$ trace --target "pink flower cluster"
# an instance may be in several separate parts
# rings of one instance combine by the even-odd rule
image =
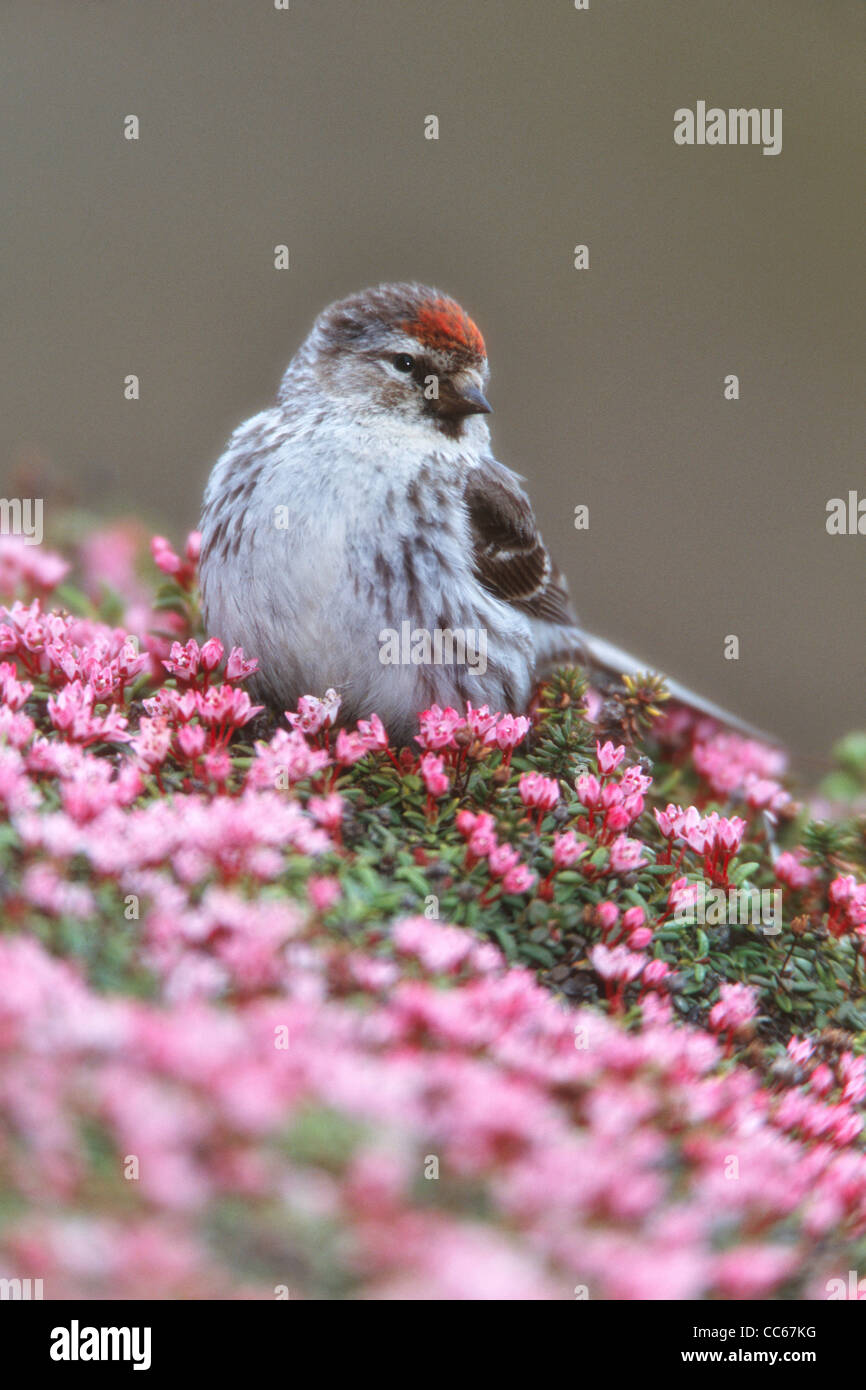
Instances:
[[[470,748],[499,749],[503,754],[503,766],[508,769],[515,748],[524,740],[531,726],[529,718],[491,713],[486,705],[476,709],[467,702],[466,715],[461,715],[452,706],[444,709],[435,704],[419,714],[419,730],[416,741],[424,752],[416,765],[427,792],[427,813],[430,820],[436,817],[436,800],[449,793],[453,784],[449,769],[456,772],[465,768]],[[387,751],[387,737],[377,716],[373,715],[370,721],[360,721],[358,735],[345,735],[350,739],[356,739],[357,757],[373,749]]]
[[[840,937],[849,934],[856,934],[866,944],[866,884],[858,884],[851,874],[838,877],[831,882],[828,889],[828,898],[830,909],[828,920],[828,928],[833,936]]]
[[[200,646],[192,637],[184,644],[177,642],[172,643],[169,658],[162,663],[169,674],[173,675],[181,686],[198,685],[204,690],[208,689],[209,679],[221,664],[225,655],[223,644],[216,638],[211,638]],[[224,680],[228,683],[245,679],[257,669],[257,659],[247,660],[241,648],[233,647],[229,655],[224,672]]]
[[[748,823],[740,817],[724,817],[713,811],[704,817],[693,805],[686,809],[669,803],[664,812],[654,808],[654,815],[660,832],[668,842],[668,848],[660,862],[672,862],[672,847],[676,844],[688,848],[701,859],[705,877],[715,884],[728,885],[728,865],[740,848]],[[682,852],[677,863],[682,862]]]
[[[521,775],[518,786],[519,794],[525,806],[536,809],[539,813],[539,825],[544,813],[553,809],[559,800],[560,795],[558,782],[554,779],[548,778],[537,772],[529,772]]]
[[[16,658],[28,674],[41,677],[53,685],[60,686],[76,681],[92,693],[92,699],[122,701],[125,689],[148,665],[148,657],[139,652],[136,642],[121,629],[109,629],[103,624],[52,611],[43,611],[40,599],[35,597],[28,605],[18,600],[0,614],[0,654]]]
[[[537,878],[520,860],[520,853],[508,845],[499,843],[496,832],[496,824],[493,816],[486,812],[476,813],[466,809],[457,813],[456,821],[459,832],[467,841],[466,865],[470,868],[480,860],[486,860],[489,875],[487,886],[481,898],[482,902],[491,902],[490,894],[498,884],[502,893],[524,893],[532,887]]]
[[[35,593],[63,576],[62,566],[15,561],[5,591],[12,604],[0,617],[0,804],[12,872],[3,874],[4,933],[0,936],[0,1173],[8,1201],[0,1233],[0,1278],[42,1278],[47,1298],[572,1299],[577,1284],[594,1299],[808,1297],[823,1277],[847,1271],[855,1243],[866,1232],[866,1058],[796,1037],[769,1081],[729,1055],[759,1021],[758,995],[749,986],[723,984],[705,1030],[677,1022],[668,992],[670,967],[652,956],[653,925],[635,901],[634,879],[654,851],[628,834],[644,811],[651,779],[620,745],[597,744],[597,773],[580,773],[574,801],[563,779],[508,769],[530,721],[471,707],[420,715],[422,756],[396,755],[372,712],[353,729],[339,728],[339,696],[306,696],[271,739],[229,749],[259,709],[240,686],[256,666],[240,651],[199,642],[180,614],[160,613],[161,635],[145,631],[152,612],[119,532],[93,548],[84,582],[96,586],[99,553],[142,625],[129,630],[46,610]],[[359,923],[352,914],[348,819],[368,766],[427,792],[450,831],[453,804],[481,907],[534,890],[559,910],[577,881],[592,894],[584,921],[597,933],[580,966],[601,980],[610,1007],[574,1010],[466,928],[417,917]],[[746,821],[673,805],[658,813],[660,887],[672,899],[695,888],[676,876],[685,854],[722,882],[746,834]],[[830,934],[864,936],[866,889],[848,875],[829,884]],[[152,547],[192,613],[197,537],[181,556],[158,537]],[[491,812],[466,806],[470,776],[501,790],[507,832]],[[799,851],[776,861],[779,882],[818,891]],[[769,764],[731,748],[741,762],[730,796],[750,777],[771,777]],[[97,986],[119,955],[135,992]],[[705,777],[722,777],[719,743],[702,737]],[[743,810],[781,809],[750,781]]]
[[[820,875],[805,863],[805,850],[798,848],[793,851],[786,851],[779,854],[774,863],[775,874],[778,882],[797,892],[807,891],[818,884]]]
[[[67,561],[57,554],[27,541],[21,536],[3,535],[0,539],[0,594],[14,596],[20,593],[45,592],[55,588],[67,576],[70,567]]]
[[[623,833],[643,814],[646,793],[652,785],[652,778],[637,765],[622,766],[626,751],[625,746],[596,742],[599,775],[582,771],[575,780],[575,788],[579,802],[587,811],[576,820],[577,829],[592,839],[596,845],[608,848],[607,865],[613,873],[624,875],[635,873],[648,862],[644,843]],[[590,871],[587,866],[583,871],[589,875]]]
[[[732,733],[711,732],[705,738],[697,737],[692,752],[695,766],[716,796],[725,799],[740,798],[752,809],[778,812],[791,807],[792,798],[779,780],[786,768],[787,758],[783,751]]]
[[[179,556],[165,537],[153,536],[151,543],[151,551],[154,562],[161,571],[170,577],[183,589],[191,589],[197,578],[197,567],[201,546],[201,536],[199,532],[190,532],[186,542],[184,556]]]
[[[46,1297],[272,1298],[282,1284],[293,1298],[322,1295],[321,1272],[350,1295],[378,1299],[572,1299],[578,1283],[595,1299],[750,1298],[801,1290],[826,1261],[825,1243],[866,1225],[866,1158],[856,1145],[852,1105],[864,1090],[862,1059],[846,1056],[835,1073],[774,1096],[745,1068],[723,1069],[716,1043],[702,1032],[650,1020],[630,1034],[596,1012],[564,1010],[522,970],[506,970],[499,952],[463,931],[417,918],[395,922],[382,955],[315,939],[298,911],[215,892],[188,920],[180,899],[160,911],[154,960],[168,971],[166,996],[155,1004],[100,996],[32,939],[15,935],[0,942],[0,1108],[4,1123],[3,1175],[17,1202],[0,1235],[0,1266],[5,1277],[43,1278]],[[93,1208],[93,1154],[83,1133],[99,1134],[101,1206]],[[327,1118],[345,1137],[321,1160]],[[227,1202],[243,1223],[236,1240],[220,1213]],[[427,1181],[439,1185],[436,1203],[417,1199]],[[460,1191],[484,1194],[480,1211],[467,1207]],[[318,1115],[321,1138],[300,1140]],[[230,1009],[218,1001],[228,985],[234,992]],[[190,948],[208,949],[193,970]],[[616,972],[637,970],[624,956]]]
[[[624,1008],[626,987],[634,981],[641,979],[641,1000],[645,999],[647,990],[657,990],[662,996],[653,1007],[657,1018],[671,1018],[670,1005],[665,997],[671,972],[665,961],[650,958],[645,952],[653,940],[653,929],[646,921],[644,909],[634,904],[621,914],[617,904],[610,900],[603,900],[595,910],[595,920],[603,939],[589,951],[589,959],[597,975],[603,980],[607,999],[612,1011],[619,1014]]]
[[[644,810],[644,797],[653,780],[636,765],[623,766],[620,777],[613,776],[622,763],[626,751],[624,745],[616,746],[609,742],[604,745],[596,744],[598,760],[599,776],[588,772],[581,773],[574,782],[578,798],[588,813],[578,821],[578,829],[593,836],[601,844],[608,844],[637,820]]]
[[[484,746],[495,747],[504,752],[506,765],[510,764],[513,751],[525,738],[532,724],[527,717],[491,713],[486,705],[475,709],[468,703],[465,717],[450,707],[443,710],[435,704],[419,716],[421,728],[416,740],[422,748],[431,752],[444,751],[461,754],[473,740]]]
[[[730,1049],[734,1035],[751,1023],[757,1014],[757,1002],[755,990],[749,986],[733,983],[723,983],[720,987],[720,999],[710,1010],[709,1023],[711,1029],[723,1035],[728,1035]]]

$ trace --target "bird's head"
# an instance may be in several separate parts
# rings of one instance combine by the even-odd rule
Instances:
[[[319,316],[302,353],[321,390],[339,404],[368,416],[381,414],[425,425],[452,438],[460,438],[469,417],[491,413],[483,391],[488,378],[486,350],[480,331],[457,302],[433,289],[414,284],[389,284],[370,289],[333,304]]]

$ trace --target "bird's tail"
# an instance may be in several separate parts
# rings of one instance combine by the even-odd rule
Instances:
[[[594,670],[618,677],[657,669],[604,639],[581,630],[579,641],[571,653],[571,659]],[[736,716],[678,682],[665,676],[665,685],[672,699],[698,713],[710,717],[726,727],[747,737],[772,746],[779,746],[779,740]],[[565,658],[558,652],[557,658],[558,664],[564,664]]]

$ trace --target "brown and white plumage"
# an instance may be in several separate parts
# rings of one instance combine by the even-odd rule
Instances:
[[[208,481],[202,519],[201,581],[206,621],[212,634],[259,657],[256,694],[280,710],[294,707],[300,695],[337,689],[348,721],[378,713],[395,742],[408,742],[417,728],[417,712],[433,703],[462,706],[465,701],[515,712],[526,709],[536,678],[557,662],[581,660],[621,674],[640,664],[581,631],[563,578],[544,545],[520,478],[493,457],[486,417],[487,357],[481,333],[459,304],[427,286],[383,285],[328,307],[285,372],[276,404],[237,429]],[[382,664],[382,633],[407,623],[414,629],[484,631],[488,650],[484,671],[462,664]],[[722,717],[720,712],[682,691],[689,703]]]

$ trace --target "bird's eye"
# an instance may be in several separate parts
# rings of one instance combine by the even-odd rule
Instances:
[[[407,374],[413,370],[415,363],[415,359],[410,355],[406,353],[399,353],[392,358],[394,368]]]

